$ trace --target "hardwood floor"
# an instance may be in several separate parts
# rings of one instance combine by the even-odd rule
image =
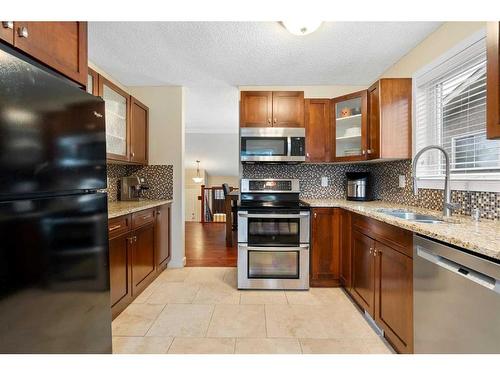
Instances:
[[[237,263],[237,246],[236,231],[233,231],[233,247],[226,247],[225,242],[225,225],[221,223],[207,223],[203,224],[196,222],[185,222],[185,244],[186,266],[191,267],[235,267]]]

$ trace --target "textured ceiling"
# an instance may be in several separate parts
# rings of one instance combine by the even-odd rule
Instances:
[[[289,33],[277,22],[90,22],[89,27],[89,59],[127,85],[173,85],[196,86],[233,85],[368,85],[383,72],[440,25],[436,22],[326,22],[315,32],[306,36],[296,36]]]

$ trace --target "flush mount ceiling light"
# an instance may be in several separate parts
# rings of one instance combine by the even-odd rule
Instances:
[[[291,33],[295,35],[306,35],[311,33],[317,30],[321,25],[323,21],[314,21],[281,21],[282,25]]]
[[[204,180],[203,179],[200,175],[200,172],[199,167],[200,161],[198,160],[196,160],[197,166],[197,172],[196,177],[193,177],[192,180],[196,183],[200,183]]]

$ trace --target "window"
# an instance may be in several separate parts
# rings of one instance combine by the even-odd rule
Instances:
[[[481,32],[437,61],[416,74],[414,78],[414,145],[415,153],[427,145],[440,145],[450,154],[452,181],[478,181],[473,188],[468,184],[464,185],[475,190],[488,190],[486,186],[482,187],[479,181],[490,180],[498,180],[500,185],[500,140],[486,140],[486,44],[484,32]],[[442,187],[442,183],[436,184],[431,182],[444,179],[445,166],[443,154],[433,150],[423,154],[417,167],[417,175],[424,183],[419,183],[419,187]],[[465,188],[456,184],[453,188]]]

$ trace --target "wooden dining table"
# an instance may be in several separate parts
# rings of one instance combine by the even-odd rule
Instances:
[[[226,227],[226,247],[233,247],[233,228],[236,228],[237,224],[237,219],[236,215],[232,215],[233,208],[233,204],[236,205],[238,201],[240,196],[239,191],[235,190],[226,195],[225,200]]]

